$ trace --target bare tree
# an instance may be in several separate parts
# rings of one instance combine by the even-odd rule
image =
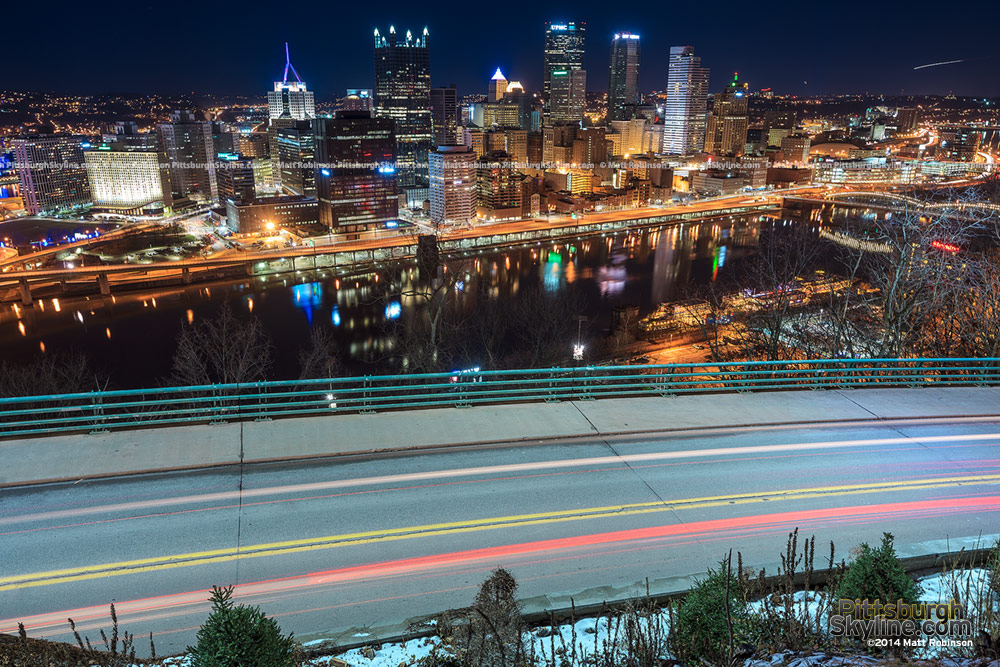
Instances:
[[[730,339],[736,342],[744,359],[769,361],[798,358],[803,354],[800,316],[804,295],[799,281],[815,271],[822,250],[819,241],[810,230],[797,226],[777,226],[762,235],[758,252],[749,258],[742,273],[729,288],[731,295],[726,299],[720,299],[717,293],[711,295],[710,305],[716,312],[714,328],[705,332],[715,356],[720,354],[718,325],[726,319],[722,316],[725,311],[733,311],[734,321],[726,330]]]
[[[873,222],[855,219],[849,222],[848,229],[856,237],[869,239],[888,250],[876,252],[860,247],[846,254],[845,268],[849,278],[859,281],[861,288],[853,294],[860,307],[853,310],[852,321],[855,335],[865,343],[866,352],[879,357],[902,357],[914,354],[949,355],[955,352],[960,341],[960,333],[954,326],[952,318],[963,302],[970,265],[957,252],[969,248],[983,229],[980,221],[961,212],[946,210],[928,217],[924,209],[917,207]]]
[[[396,355],[405,369],[414,372],[426,372],[442,370],[447,356],[445,351],[448,326],[449,306],[454,303],[454,296],[460,284],[466,281],[466,261],[445,261],[438,266],[435,274],[428,280],[422,280],[404,268],[385,274],[380,282],[385,286],[382,297],[388,303],[410,304],[415,306],[415,317],[399,326],[393,326],[396,336]]]
[[[186,386],[219,383],[225,384],[253,382],[265,380],[271,365],[271,344],[258,319],[253,317],[245,321],[238,319],[227,301],[214,318],[200,320],[192,325],[184,326],[179,333],[172,365],[171,384]]]
[[[963,354],[975,357],[1000,357],[1000,263],[1000,259],[994,254],[979,262],[970,276],[967,294],[961,305],[961,309],[956,320],[961,323],[963,334]]]
[[[323,324],[317,324],[311,328],[309,345],[298,352],[298,359],[300,370],[299,379],[330,378],[338,376],[342,369],[339,352],[339,346],[331,328]]]
[[[506,366],[510,359],[514,337],[513,306],[510,300],[491,297],[487,290],[481,287],[475,294],[475,304],[465,316],[455,322],[456,331],[452,332],[452,338],[465,367],[478,366],[490,369],[498,369]]]
[[[69,353],[50,353],[37,356],[28,363],[11,363],[6,361],[0,362],[0,397],[19,397],[81,392],[106,389],[109,380],[105,377],[97,374],[91,369],[87,358],[81,354]]]
[[[635,343],[639,322],[638,307],[631,305],[616,307],[609,339],[609,346],[612,354],[617,356],[628,350]]]
[[[521,290],[515,296],[513,317],[514,325],[514,334],[519,342],[518,350],[513,358],[520,367],[531,368],[547,367],[566,360],[570,356],[578,328],[576,319],[585,309],[582,297],[576,292],[565,292],[549,295],[539,289]]]

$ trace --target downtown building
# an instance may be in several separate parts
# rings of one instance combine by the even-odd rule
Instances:
[[[188,200],[200,203],[206,203],[219,199],[214,164],[215,153],[212,132],[212,123],[205,121],[199,121],[193,112],[185,110],[178,110],[173,112],[169,123],[161,123],[156,126],[160,144],[169,164],[172,198],[175,204],[184,200]]]
[[[982,130],[967,126],[962,127],[946,127],[939,130],[940,141],[937,150],[937,156],[941,159],[950,161],[971,162],[975,160],[979,150],[982,137]]]
[[[319,201],[319,222],[333,233],[357,234],[363,231],[386,227],[387,223],[397,220],[399,205],[396,178],[396,140],[393,120],[389,118],[372,117],[368,111],[339,111],[334,118],[320,118],[315,121],[316,172],[315,177],[317,197]]]
[[[439,87],[430,89],[430,104],[432,113],[433,145],[456,145],[461,143],[459,104],[455,85],[447,87]]]
[[[284,193],[294,195],[315,196],[315,175],[314,120],[293,120],[282,127],[274,128],[277,146],[277,163],[281,189]]]
[[[84,148],[89,147],[89,142],[83,137],[64,135],[38,135],[11,140],[15,167],[25,208],[29,214],[34,215],[87,205],[92,200],[83,155]]]
[[[301,226],[314,226],[318,220],[318,206],[315,198],[300,196],[277,196],[271,197],[256,198],[248,202],[226,201],[227,225],[232,232],[243,234],[277,234],[281,229],[292,230]]]
[[[614,132],[607,135],[609,139],[617,143],[611,153],[616,156],[623,155],[636,155],[660,151],[662,137],[660,133],[654,131],[658,129],[662,131],[662,126],[656,126],[650,123],[648,119],[642,118],[634,118],[630,120],[613,120],[608,123]]]
[[[437,150],[431,152],[429,158],[430,194],[430,220],[436,225],[449,224],[467,224],[476,218],[477,208],[477,157],[471,148],[464,146],[439,146]]]
[[[503,151],[495,151],[488,154],[479,164],[476,171],[477,209],[478,217],[488,220],[520,219],[522,215],[521,176],[511,164],[511,156]]]
[[[494,102],[502,99],[508,88],[509,82],[504,76],[499,66],[488,84],[488,94],[487,98],[489,102]]]
[[[582,120],[585,107],[586,75],[584,68],[584,61],[586,22],[553,23],[549,21],[546,25],[544,60],[543,85],[545,100],[545,124],[553,122]],[[560,117],[550,119],[553,113],[553,106]]]
[[[798,164],[807,164],[809,160],[811,141],[810,137],[804,133],[794,133],[782,138],[780,145],[781,156],[783,161]]]
[[[408,29],[403,39],[399,38],[394,27],[390,26],[388,35],[382,36],[376,28],[374,35],[375,86],[376,117],[392,119],[395,123],[397,171],[397,182],[400,188],[415,190],[407,196],[408,201],[423,201],[428,183],[428,154],[431,150],[434,132],[431,108],[431,86],[428,39],[428,31],[425,27],[421,36],[415,38]]]
[[[530,131],[532,124],[532,101],[520,82],[516,81],[506,82],[503,93],[498,99],[481,104],[482,112],[482,128],[516,128]]]
[[[664,106],[663,153],[675,155],[689,155],[701,151],[704,145],[706,130],[706,111],[709,69],[701,66],[700,57],[695,56],[693,46],[676,46],[670,48],[666,102]]]
[[[165,154],[161,151],[157,133],[139,133],[135,123],[117,123],[114,134],[106,135],[101,143],[85,151],[84,157],[92,198],[93,210],[126,215],[162,215],[171,213],[172,203],[170,174]]]
[[[369,89],[348,88],[345,97],[341,98],[339,102],[339,110],[344,111],[365,111],[370,112],[374,110],[373,95],[373,91]]]
[[[616,33],[612,39],[610,56],[607,113],[607,121],[630,120],[636,116],[636,110],[639,103],[638,78],[640,62],[640,43],[639,36],[631,33]]]
[[[705,152],[716,156],[733,157],[742,155],[746,148],[747,131],[749,126],[748,107],[748,86],[738,82],[738,75],[734,74],[733,79],[722,92],[714,96],[712,111],[708,116],[706,136],[704,147]]]
[[[555,70],[551,72],[548,124],[571,123],[580,124],[584,117],[586,101],[586,70]]]
[[[224,203],[231,200],[240,203],[246,203],[252,201],[256,196],[256,179],[254,159],[236,153],[220,152],[217,156],[217,180],[220,202]]]
[[[302,81],[290,61],[288,43],[285,44],[286,60],[282,81],[274,81],[273,90],[268,92],[268,101],[269,119],[281,118],[308,119],[315,117],[315,107],[314,92],[308,90],[306,82]],[[295,81],[288,81],[289,71],[295,76]]]
[[[306,136],[311,140],[312,132],[310,123],[315,116],[314,92],[309,90],[306,82],[302,81],[291,62],[286,42],[286,61],[281,81],[274,81],[273,90],[268,92],[268,154],[271,161],[272,182],[268,185],[275,190],[283,190],[292,194],[308,194],[306,185],[312,180],[311,176],[303,173],[301,169],[287,168],[283,165],[281,131],[292,128],[292,132],[286,134],[285,141],[300,144]],[[294,159],[302,153],[311,154],[311,147],[307,146],[303,149],[286,145],[284,149],[285,156]],[[289,72],[294,76],[294,81],[289,81]]]

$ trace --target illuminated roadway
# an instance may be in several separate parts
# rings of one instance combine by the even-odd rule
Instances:
[[[22,278],[35,282],[51,279],[59,280],[90,279],[99,274],[140,274],[149,279],[169,276],[184,268],[193,272],[260,261],[271,261],[293,257],[307,257],[331,251],[338,252],[366,251],[411,246],[416,242],[412,235],[401,235],[393,237],[343,242],[332,246],[312,245],[261,251],[220,253],[208,259],[189,259],[162,263],[89,266],[71,269],[53,268],[28,271],[8,271],[0,274],[0,281],[15,284]],[[571,226],[578,227],[581,234],[589,232],[588,228],[601,223],[634,219],[639,225],[643,219],[669,215],[705,213],[705,218],[727,209],[758,206],[769,203],[780,206],[781,195],[769,194],[760,196],[741,195],[708,200],[687,204],[586,214],[575,220],[567,216],[561,216],[482,225],[469,229],[449,230],[438,234],[439,241],[454,241],[546,230]],[[811,187],[794,189],[803,193],[823,191],[823,188]]]
[[[0,632],[14,633],[18,619],[27,624],[29,635],[71,640],[65,620],[69,616],[91,640],[109,624],[106,604],[116,600],[121,627],[140,636],[152,630],[160,653],[182,651],[206,616],[205,592],[211,585],[237,583],[241,600],[259,605],[303,639],[360,627],[388,628],[417,616],[469,603],[488,570],[502,564],[514,571],[528,609],[595,601],[641,592],[639,583],[649,577],[653,591],[681,589],[733,547],[748,565],[774,567],[790,529],[819,537],[817,568],[833,539],[842,558],[860,541],[879,541],[882,531],[892,531],[901,555],[944,551],[946,537],[954,549],[979,535],[1000,533],[1000,417],[808,426],[766,427],[536,443],[502,447],[459,447],[430,452],[248,466],[201,471],[0,490]]]

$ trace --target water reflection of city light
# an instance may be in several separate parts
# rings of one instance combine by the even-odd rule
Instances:
[[[314,310],[320,306],[322,302],[322,284],[314,282],[295,285],[292,288],[294,304],[305,312],[309,324],[312,324]]]
[[[334,306],[332,310],[331,317],[332,324],[336,327],[339,327],[341,323],[341,315],[337,306]]]
[[[552,261],[553,255],[559,256],[554,253],[549,253],[549,261],[543,265],[543,286],[546,292],[554,293],[558,291],[561,285],[563,272],[561,264],[557,261]]]
[[[624,265],[598,268],[597,279],[599,290],[602,296],[606,297],[614,295],[621,294],[624,290],[627,274]]]
[[[385,317],[390,320],[399,318],[401,314],[401,305],[399,301],[394,301],[387,304],[385,308]]]

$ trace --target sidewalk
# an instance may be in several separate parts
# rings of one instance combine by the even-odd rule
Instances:
[[[1000,388],[967,388],[868,389],[751,393],[539,403],[341,415],[199,425],[35,438],[0,440],[0,487],[52,481],[76,480],[134,473],[189,469],[252,462],[491,442],[513,442],[549,439],[783,424],[799,424],[936,417],[1000,416]]]

